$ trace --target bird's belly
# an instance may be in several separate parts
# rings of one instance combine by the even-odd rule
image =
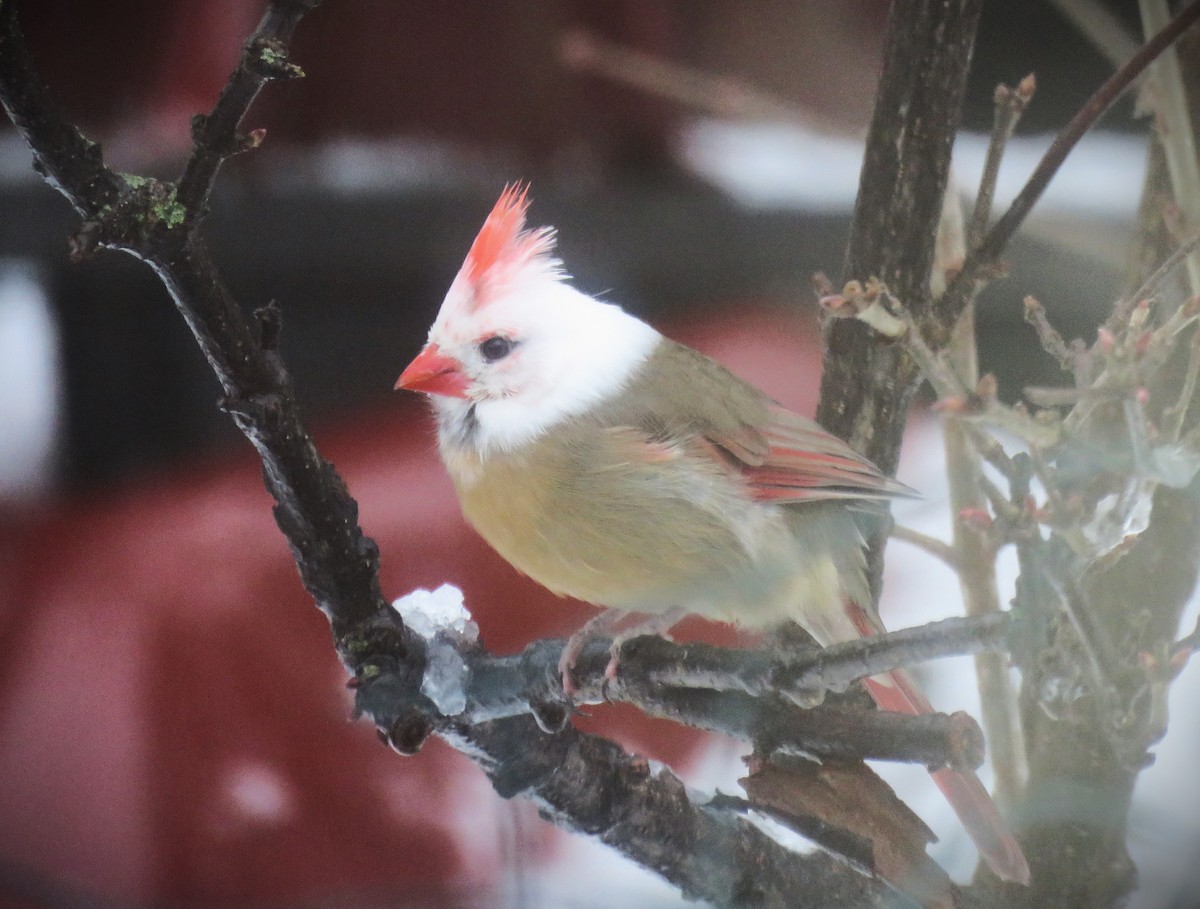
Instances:
[[[515,457],[482,465],[473,473],[455,477],[465,517],[509,563],[553,592],[608,607],[653,614],[679,607],[711,619],[763,628],[798,615],[795,540],[780,510],[748,500],[732,489],[720,492],[717,501],[701,503],[606,471],[590,474],[583,484]]]

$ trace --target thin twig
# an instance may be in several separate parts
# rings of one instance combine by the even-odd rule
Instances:
[[[1033,326],[1044,350],[1059,361],[1061,367],[1066,371],[1074,372],[1078,355],[1065,342],[1060,334],[1050,323],[1043,305],[1034,296],[1025,296],[1024,301],[1024,317],[1026,322]]]
[[[261,142],[265,132],[258,130],[241,137],[236,131],[247,111],[261,89],[268,81],[302,77],[304,72],[288,60],[288,50],[295,28],[303,16],[320,5],[321,0],[288,0],[270,3],[254,32],[245,43],[239,65],[222,91],[211,113],[195,117],[192,124],[193,152],[178,183],[177,200],[183,207],[189,220],[203,218],[214,180],[223,161],[235,153],[256,148]]]
[[[959,568],[958,558],[953,547],[943,541],[902,525],[894,524],[891,529],[891,537],[914,546],[937,558],[953,570],[957,572]]]
[[[981,717],[991,750],[996,778],[995,793],[1001,805],[1010,806],[1014,804],[1027,773],[1024,747],[1015,695],[1005,654],[979,653],[974,661],[981,706]],[[960,567],[958,578],[966,614],[972,617],[987,617],[1002,614],[995,563],[996,549],[991,530],[957,519],[953,526],[955,560]],[[985,510],[986,504],[980,455],[968,440],[966,424],[959,420],[947,420],[944,430],[952,514],[961,515],[970,510]]]
[[[1193,234],[1175,249],[1142,284],[1135,292],[1119,299],[1114,306],[1113,311],[1105,322],[1105,328],[1115,335],[1128,324],[1133,308],[1142,301],[1153,298],[1163,283],[1174,269],[1200,247],[1200,231]]]
[[[1122,389],[1086,387],[1081,388],[1071,387],[1051,387],[1029,386],[1023,390],[1024,397],[1031,403],[1040,407],[1051,407],[1072,406],[1084,401],[1095,403],[1119,401],[1127,392]]]
[[[940,354],[935,352],[925,340],[915,321],[902,305],[897,305],[899,316],[907,325],[907,330],[902,336],[902,341],[917,364],[923,376],[930,384],[940,399],[965,399],[971,394],[966,385]]]
[[[997,86],[994,96],[994,120],[979,189],[968,233],[968,248],[975,249],[982,241],[991,215],[993,198],[1003,157],[1007,144],[1035,91],[1035,77],[1031,74],[1023,79],[1015,89],[1002,84]]]
[[[994,261],[1037,201],[1072,149],[1097,120],[1114,104],[1138,76],[1200,18],[1200,0],[1193,0],[1161,30],[1147,41],[1122,67],[1100,86],[1056,138],[1006,212],[989,232],[978,250],[978,257],[983,261]]]
[[[981,488],[984,493],[993,512],[1005,522],[1012,523],[1019,521],[1023,516],[1023,512],[1014,505],[1009,497],[991,480],[985,475],[981,475],[979,482]]]
[[[690,108],[718,116],[739,119],[789,121],[811,126],[814,121],[786,102],[750,85],[743,80],[709,73],[607,41],[590,32],[576,29],[565,34],[560,42],[560,58],[571,69],[599,76]]]
[[[1185,376],[1175,403],[1165,414],[1167,421],[1165,438],[1168,443],[1176,443],[1180,438],[1187,413],[1190,407],[1200,375],[1200,333],[1193,333],[1189,351],[1189,360]]]
[[[978,427],[969,423],[965,423],[968,435],[974,447],[978,450],[982,457],[1006,478],[1011,480],[1015,471],[1015,467],[1011,458],[998,440]]]
[[[1059,521],[1066,519],[1066,505],[1059,487],[1057,473],[1048,461],[1044,452],[1036,446],[1031,446],[1028,452],[1033,473],[1044,489],[1050,509]]]
[[[1192,0],[1166,27],[1143,45],[1122,67],[1100,86],[1056,138],[1006,212],[992,227],[980,245],[970,252],[962,270],[945,294],[936,302],[940,314],[955,318],[970,297],[978,278],[998,257],[1031,210],[1078,141],[1157,57],[1200,18],[1200,0]]]
[[[1121,665],[1118,652],[1107,631],[1096,619],[1077,580],[1078,560],[1067,550],[1065,542],[1052,541],[1040,548],[1038,556],[1044,575],[1058,594],[1066,612],[1079,637],[1097,691],[1109,705],[1114,702],[1116,687],[1111,676]]]
[[[971,513],[987,513],[988,499],[983,488],[983,461],[979,450],[969,440],[984,433],[958,417],[950,416],[944,423],[942,434],[950,496],[950,511],[955,515],[953,551],[964,608],[968,616],[1000,615],[1000,588],[996,576],[996,534],[991,525],[980,526],[963,517]],[[1004,806],[1013,806],[1027,774],[1025,745],[1007,658],[992,651],[974,656],[982,720],[996,773],[996,799]],[[1016,91],[1001,85],[996,90],[995,122],[971,223],[970,246],[977,246],[991,215],[991,202],[1005,147],[1034,90],[1033,76],[1024,78]],[[986,409],[997,407],[994,380],[980,383],[978,346],[976,340],[976,301],[970,299],[956,321],[946,352],[946,362],[960,383],[976,391],[976,401]],[[940,230],[961,229],[961,220],[943,217]]]
[[[944,423],[943,435],[952,515],[957,516],[952,527],[954,562],[966,614],[975,618],[1000,614],[1000,598],[995,565],[996,549],[994,527],[962,519],[966,514],[987,512],[987,499],[982,487],[983,470],[980,452],[968,439],[983,432],[974,431],[964,419],[948,416]],[[1013,805],[1027,772],[1015,693],[1004,655],[988,652],[974,655],[974,663],[981,704],[981,717],[992,752],[996,798],[1003,807]],[[990,216],[992,198],[1005,146],[1034,89],[1033,77],[1027,77],[1015,91],[999,85],[995,99],[995,123],[971,223],[969,245],[978,245]],[[946,351],[946,360],[955,375],[966,387],[976,389],[976,400],[986,408],[996,405],[994,382],[980,382],[975,324],[975,300],[970,300],[958,318]],[[961,236],[961,219],[944,218],[940,230],[948,231],[956,227]],[[968,241],[960,236],[957,244],[965,247]]]
[[[901,341],[939,398],[942,410],[966,422],[982,422],[1011,433],[1029,444],[1035,444],[1048,448],[1056,446],[1062,439],[1061,425],[1056,422],[1043,422],[1033,418],[1021,408],[1005,406],[993,394],[983,395],[967,388],[941,352],[935,352],[924,338],[912,317],[897,300],[892,303],[898,311],[898,317],[908,327],[901,337]]]

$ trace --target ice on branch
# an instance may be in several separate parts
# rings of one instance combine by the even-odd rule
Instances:
[[[1149,526],[1153,499],[1153,482],[1143,478],[1131,477],[1126,479],[1124,488],[1101,497],[1096,504],[1092,518],[1081,524],[1080,528],[1084,537],[1094,548],[1096,558],[1100,558],[1129,543]]]
[[[391,603],[408,627],[427,641],[427,661],[420,691],[433,702],[443,716],[456,716],[466,709],[466,687],[469,671],[459,650],[459,645],[477,641],[478,627],[465,607],[462,591],[451,584],[444,584],[435,590],[417,589]]]

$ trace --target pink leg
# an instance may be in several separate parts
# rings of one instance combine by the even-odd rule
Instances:
[[[561,675],[564,692],[569,696],[577,691],[571,673],[581,652],[589,639],[594,636],[606,633],[628,613],[615,609],[609,608],[592,618],[569,638],[559,658],[558,669]]]

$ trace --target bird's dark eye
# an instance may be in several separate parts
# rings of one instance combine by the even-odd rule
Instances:
[[[477,346],[481,355],[487,362],[495,362],[507,356],[513,348],[514,344],[510,339],[497,335],[484,340]]]

